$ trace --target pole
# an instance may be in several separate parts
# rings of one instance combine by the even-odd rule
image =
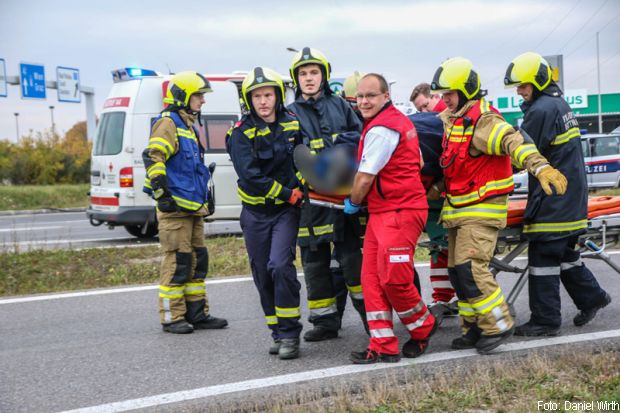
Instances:
[[[16,138],[17,142],[19,142],[20,136],[19,130],[19,126],[18,119],[19,113],[14,113],[14,114],[16,121]]]
[[[55,130],[54,113],[54,106],[49,106],[49,107],[51,114],[51,129],[52,135],[55,135]]]
[[[603,133],[602,120],[602,107],[601,90],[600,67],[600,63],[599,40],[599,32],[597,32],[596,35],[597,62],[597,73],[598,95],[598,133]]]

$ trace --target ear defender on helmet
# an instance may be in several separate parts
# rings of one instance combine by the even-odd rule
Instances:
[[[446,60],[436,71],[431,84],[432,91],[448,91],[452,90],[461,91],[465,97],[469,100],[473,99],[481,93],[479,76],[473,68],[473,64],[469,60],[462,57],[457,57]]]
[[[199,73],[191,71],[185,71],[174,75],[169,82],[167,93],[162,102],[184,108],[188,107],[190,98],[193,94],[200,93],[210,93],[212,90],[209,81]]]
[[[328,84],[331,72],[331,66],[324,54],[316,49],[305,47],[302,50],[296,53],[292,60],[290,68],[290,76],[294,83],[295,87],[299,87],[297,79],[297,69],[302,66],[308,64],[316,64],[320,66],[323,73],[323,83]]]
[[[532,52],[526,52],[514,58],[507,68],[504,80],[505,87],[508,88],[530,83],[539,91],[543,90],[552,82],[551,68],[548,62],[539,54]]]
[[[274,70],[264,67],[257,67],[247,74],[242,83],[242,94],[243,100],[247,107],[252,110],[251,92],[256,89],[267,86],[273,86],[276,90],[276,94],[279,104],[283,105],[285,100],[285,90],[283,81],[280,75]]]

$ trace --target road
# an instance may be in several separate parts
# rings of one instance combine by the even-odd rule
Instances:
[[[242,395],[261,388],[277,393],[284,383],[303,383],[303,387],[323,382],[330,377],[351,383],[378,369],[405,369],[411,361],[405,360],[397,365],[351,366],[347,359],[350,350],[366,348],[367,338],[349,303],[339,339],[318,343],[302,343],[301,359],[282,361],[267,354],[270,338],[261,312],[255,287],[249,278],[211,280],[208,284],[213,314],[230,320],[229,328],[218,331],[198,331],[191,335],[179,336],[163,333],[158,325],[156,286],[143,286],[132,289],[94,290],[66,295],[48,295],[0,299],[0,412],[56,412],[78,409],[82,412],[112,412],[142,408],[148,411],[164,409],[172,401],[172,411],[178,411],[192,403],[206,412],[221,395]],[[583,341],[620,340],[620,276],[600,261],[587,260],[588,264],[615,300],[590,324],[578,329],[571,324],[576,311],[563,291],[563,322],[562,336],[553,339],[533,340],[513,338],[510,345],[503,346],[505,351]],[[420,364],[482,358],[470,350],[451,351],[449,342],[458,335],[457,318],[445,320],[433,339],[428,352],[415,362]],[[520,323],[527,319],[527,294],[523,292],[515,304]],[[429,293],[429,268],[422,263],[419,268],[425,294]],[[505,292],[514,284],[514,276],[501,273],[498,278]],[[308,328],[305,289],[302,293],[303,322]],[[404,340],[405,332],[399,324],[397,334]]]
[[[128,234],[123,227],[118,227],[113,230],[104,225],[95,227],[90,224],[84,212],[61,212],[55,213],[12,215],[0,215],[0,251],[25,251],[35,249],[69,248],[107,246],[133,246],[158,242],[156,238],[147,240],[139,239]],[[218,221],[205,224],[205,234],[241,233],[238,221]]]

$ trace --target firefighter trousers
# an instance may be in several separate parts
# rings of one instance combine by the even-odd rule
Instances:
[[[575,249],[578,237],[573,236],[552,241],[536,242],[530,242],[528,250],[529,273],[528,277],[529,285],[529,301],[531,313],[531,322],[535,324],[560,327],[561,321],[560,282],[562,283],[574,303],[579,310],[588,310],[605,301],[606,293],[600,286],[592,273],[582,261],[580,252]]]
[[[300,247],[308,298],[308,305],[310,312],[309,321],[314,325],[327,330],[336,331],[340,328],[340,320],[341,316],[338,311],[337,300],[338,290],[330,266],[332,259],[331,243],[320,243],[314,252],[310,247]],[[361,284],[362,246],[360,238],[354,230],[350,221],[345,219],[343,241],[334,243],[333,253],[339,262],[342,273],[354,307],[364,321],[365,320],[364,301]]]
[[[427,234],[431,243],[439,248],[431,253],[430,270],[430,278],[432,290],[432,298],[434,302],[443,302],[448,303],[454,298],[455,292],[450,281],[448,271],[447,232],[447,230],[439,223],[439,219],[444,199],[435,201],[429,201],[429,208],[427,222],[424,230]]]
[[[413,340],[422,340],[428,337],[435,322],[434,318],[427,308],[413,282],[414,277],[413,260],[417,241],[423,229],[427,214],[427,210],[401,210],[381,213],[374,213],[370,215],[364,242],[364,252],[362,270],[362,286],[364,294],[366,312],[370,333],[369,349],[386,354],[399,354],[398,339],[393,331],[392,310],[396,312]]]
[[[204,321],[208,317],[209,309],[205,283],[205,279],[208,271],[208,252],[204,242],[204,223],[203,216],[180,212],[164,213],[157,211],[160,244],[164,255],[161,265],[159,288],[159,303],[160,323],[165,324],[175,323],[184,319],[190,323]]]
[[[478,326],[484,336],[493,336],[510,330],[514,324],[502,291],[488,267],[494,253],[499,229],[495,227],[477,224],[467,224],[448,229],[448,272],[458,298],[458,305],[463,335],[473,326]]]
[[[297,271],[294,265],[300,213],[300,209],[286,205],[281,210],[274,212],[253,210],[243,206],[240,218],[240,222],[250,262],[253,279],[258,291],[267,326],[271,330],[273,339],[292,338],[298,338],[302,329],[300,318],[300,291],[301,285],[297,277]]]

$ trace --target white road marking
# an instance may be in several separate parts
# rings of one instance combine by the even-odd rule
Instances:
[[[24,231],[35,231],[44,230],[57,229],[64,228],[61,226],[44,226],[40,227],[27,227],[17,228],[19,227],[12,228],[0,229],[0,233],[6,232],[11,233],[11,232]],[[20,224],[23,225],[25,224]]]
[[[226,394],[275,386],[361,373],[378,370],[409,366],[413,364],[426,364],[434,362],[460,359],[479,356],[475,350],[467,350],[451,351],[425,355],[415,361],[405,360],[398,363],[382,363],[371,365],[345,365],[331,368],[301,372],[259,379],[249,380],[188,390],[105,404],[62,412],[60,413],[104,413],[121,412],[211,397]],[[569,344],[589,341],[620,337],[620,329],[550,338],[504,344],[497,349],[494,353],[504,353],[564,344]]]

